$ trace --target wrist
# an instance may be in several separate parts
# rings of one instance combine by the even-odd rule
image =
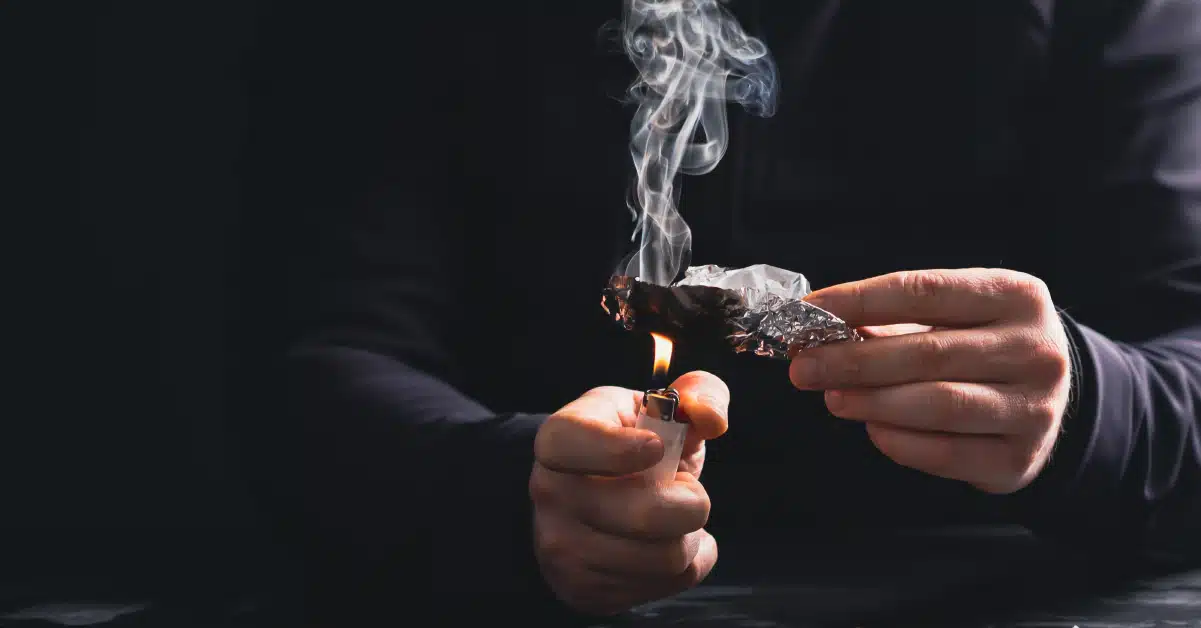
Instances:
[[[1103,430],[1121,427],[1105,424],[1114,417],[1103,416],[1103,395],[1111,394],[1122,395],[1121,387],[1130,385],[1129,376],[1113,366],[1125,364],[1122,347],[1064,315],[1062,319],[1072,347],[1073,385],[1071,399],[1061,425],[1060,433],[1048,462],[1032,483],[1012,496],[1014,509],[1019,522],[1035,532],[1067,540],[1083,540],[1087,537],[1114,537],[1125,525],[1121,522],[1132,513],[1124,513],[1120,483],[1124,452],[1117,448],[1124,440],[1104,437]]]
[[[1059,425],[1057,436],[1051,452],[1043,468],[1033,482],[1020,492],[1032,497],[1042,495],[1057,499],[1065,493],[1070,492],[1079,479],[1093,436],[1098,413],[1098,394],[1096,366],[1092,355],[1086,349],[1088,342],[1079,326],[1065,314],[1059,314],[1070,349],[1071,379],[1069,399]]]

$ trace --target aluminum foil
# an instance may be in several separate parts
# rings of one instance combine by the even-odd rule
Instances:
[[[777,359],[787,359],[796,352],[835,342],[860,340],[858,333],[835,315],[802,300],[810,291],[809,283],[803,275],[767,265],[758,265],[740,269],[729,269],[711,265],[688,268],[682,280],[669,287],[648,284],[629,277],[612,277],[605,291],[601,306],[628,330],[658,331],[675,338],[719,335],[740,354],[746,352]]]

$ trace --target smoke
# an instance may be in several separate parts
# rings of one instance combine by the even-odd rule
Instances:
[[[633,277],[662,286],[672,283],[691,254],[691,230],[678,211],[679,191],[676,185],[679,174],[702,175],[714,170],[728,149],[727,102],[737,102],[753,114],[768,118],[774,114],[777,72],[765,43],[746,34],[720,0],[625,0],[625,12],[621,30],[624,50],[639,72],[629,94],[638,106],[632,123],[630,151],[635,167],[636,178],[629,206],[637,224],[632,239],[639,244],[637,250],[623,262],[617,273]]]

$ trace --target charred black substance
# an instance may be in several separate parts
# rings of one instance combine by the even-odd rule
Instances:
[[[721,343],[739,353],[749,353],[775,359],[788,359],[797,352],[836,342],[862,340],[856,330],[834,315],[803,300],[809,292],[807,280],[800,274],[764,265],[732,270],[710,265],[688,269],[683,280],[669,287],[646,283],[627,276],[613,276],[603,292],[602,305],[607,313],[627,330],[648,333],[658,333],[691,346],[709,348]]]
[[[602,307],[627,330],[648,333],[660,333],[672,339],[702,345],[728,344],[725,339],[735,331],[732,322],[748,311],[739,293],[729,290],[703,286],[681,286],[665,287],[647,283],[625,276],[613,276],[603,292]]]

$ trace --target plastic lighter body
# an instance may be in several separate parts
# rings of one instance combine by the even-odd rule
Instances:
[[[637,428],[655,432],[664,443],[664,454],[660,462],[646,472],[656,484],[664,484],[673,481],[677,473],[688,431],[688,422],[677,421],[677,411],[679,403],[679,395],[673,389],[647,391],[644,395],[636,425]]]

